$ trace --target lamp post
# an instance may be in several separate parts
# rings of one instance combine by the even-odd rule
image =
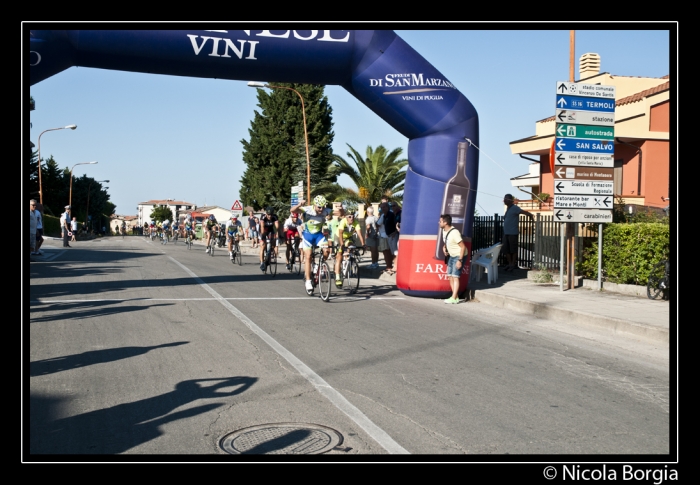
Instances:
[[[43,195],[41,177],[41,163],[40,148],[40,144],[41,136],[45,133],[49,131],[53,131],[57,130],[68,129],[74,130],[78,127],[74,123],[73,125],[69,125],[62,127],[44,130],[39,136],[38,141],[38,173],[39,193],[40,203],[43,207]]]
[[[86,164],[96,164],[99,162],[95,161],[90,161],[92,162],[81,162],[76,164],[71,168],[70,173],[69,195],[69,206],[72,205],[72,173],[74,168],[79,165]]]
[[[89,216],[89,201],[91,186],[92,183],[96,181],[92,180],[91,180],[88,187],[88,191],[86,209],[86,219],[85,224],[87,227],[87,220]],[[107,180],[102,180],[104,181],[97,181],[97,183],[108,183],[111,181]]]
[[[259,88],[284,89],[295,92],[299,97],[301,101],[302,107],[303,122],[304,128],[305,143],[307,166],[307,203],[311,203],[310,192],[310,164],[308,140],[304,101],[302,95],[296,90],[290,87],[270,85],[265,83],[250,81],[247,86]]]

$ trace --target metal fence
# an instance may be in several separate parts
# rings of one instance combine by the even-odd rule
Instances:
[[[531,220],[527,217],[521,217],[519,221],[519,230],[517,264],[521,267],[527,268],[540,267],[555,270],[559,270],[560,260],[561,236],[561,222],[555,221],[553,216],[539,214],[535,214],[535,220]],[[493,216],[483,216],[474,218],[472,237],[472,254],[476,251],[490,246],[497,243],[502,242],[504,217],[497,214]],[[575,260],[580,261],[582,252],[598,239],[597,226],[576,223],[575,228]],[[506,256],[502,252],[499,256],[499,264],[503,265],[507,264]]]

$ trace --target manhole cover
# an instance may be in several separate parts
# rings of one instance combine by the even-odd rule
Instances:
[[[331,428],[315,424],[301,423],[272,423],[245,428],[228,434],[221,439],[220,446],[226,453],[234,454],[322,454],[343,443],[343,436],[337,431]]]

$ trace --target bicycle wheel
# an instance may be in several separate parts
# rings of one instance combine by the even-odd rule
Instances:
[[[277,256],[274,250],[274,249],[270,251],[269,266],[270,272],[273,278],[274,276],[275,278],[277,271]]]
[[[343,288],[352,293],[358,292],[360,280],[359,267],[357,260],[353,259],[348,261],[348,265],[345,275],[344,273]]]
[[[320,265],[319,282],[319,289],[320,295],[323,301],[328,301],[330,296],[331,282],[331,273],[328,265],[325,261]]]
[[[662,293],[664,296],[664,300],[667,290],[667,284],[665,278],[665,269],[666,261],[662,260],[655,265],[652,269],[649,276],[647,286],[647,294],[648,298],[653,300],[658,298]]]
[[[292,260],[291,271],[291,272],[296,274],[299,275],[301,271],[301,267],[300,256],[297,250],[292,253],[293,262]]]
[[[210,255],[212,258],[214,254],[214,250],[216,245],[214,240],[213,237],[210,240]]]
[[[192,244],[191,237],[188,236],[186,240],[187,249],[190,250],[192,246]]]

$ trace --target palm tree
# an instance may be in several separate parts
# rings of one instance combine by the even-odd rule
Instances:
[[[374,202],[378,202],[383,196],[400,202],[402,200],[406,171],[402,169],[408,165],[408,159],[398,159],[402,152],[403,148],[397,148],[389,152],[380,144],[374,151],[371,146],[367,146],[365,158],[351,146],[347,144],[350,150],[346,155],[356,164],[357,170],[349,162],[337,155],[333,154],[334,169],[337,174],[344,174],[350,177],[357,187],[357,193],[352,195],[353,191],[349,189],[348,198],[352,198],[361,203],[368,205]]]

